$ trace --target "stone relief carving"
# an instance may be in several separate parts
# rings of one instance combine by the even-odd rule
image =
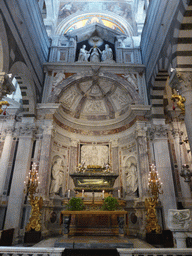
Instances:
[[[181,210],[169,209],[168,216],[168,225],[171,231],[185,231],[189,228],[191,220],[190,215],[190,211],[189,209]]]
[[[127,74],[122,76],[136,89],[134,90],[138,90],[138,83],[137,78],[134,74],[130,73]]]
[[[84,108],[84,111],[82,112],[87,113],[96,113],[100,114],[102,113],[106,113],[106,109],[104,104],[103,101],[99,100],[87,100],[86,104]]]
[[[51,181],[50,190],[50,194],[61,194],[62,190],[62,188],[64,181],[64,165],[63,160],[59,157],[58,157],[53,161],[51,171]]]
[[[129,97],[127,97],[127,94],[122,94],[124,93],[117,88],[115,92],[111,97],[115,104],[118,109],[125,106],[126,105],[130,103]]]
[[[70,108],[73,103],[74,102],[76,97],[78,94],[78,93],[75,89],[77,88],[73,87],[69,89],[65,92],[64,93],[62,96],[62,99],[61,100],[66,107]]]
[[[105,166],[103,165],[109,162],[109,148],[108,146],[100,145],[83,145],[81,148],[81,162],[84,162],[86,166],[89,165],[94,165]]]
[[[53,79],[52,87],[55,88],[59,83],[60,85],[61,81],[65,79],[65,74],[62,72],[58,72],[60,73],[57,73]]]

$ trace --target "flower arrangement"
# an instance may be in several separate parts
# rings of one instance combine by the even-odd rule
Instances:
[[[80,211],[84,209],[84,204],[82,199],[81,198],[77,198],[73,197],[73,199],[72,197],[67,205],[67,209],[73,211]]]
[[[109,196],[105,198],[102,208],[104,210],[113,211],[118,209],[119,205],[118,200],[116,198]]]

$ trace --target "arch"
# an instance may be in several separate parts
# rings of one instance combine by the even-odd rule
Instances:
[[[94,12],[85,13],[83,12],[76,14],[71,15],[67,18],[61,21],[57,27],[56,32],[57,35],[59,35],[67,33],[71,27],[72,26],[78,21],[87,21],[83,23],[82,22],[82,27],[86,25],[90,18],[91,16],[92,18],[96,17],[99,19],[103,19],[110,22],[114,23],[119,28],[121,32],[130,37],[133,36],[133,29],[129,23],[121,17],[110,12],[106,12],[100,12],[99,14]],[[106,24],[102,24],[106,26],[108,25]]]
[[[10,73],[16,78],[21,90],[23,107],[23,114],[32,115],[36,114],[35,113],[36,95],[35,90],[35,86],[29,70],[27,66],[22,62],[18,61],[19,62],[14,63],[10,70]]]

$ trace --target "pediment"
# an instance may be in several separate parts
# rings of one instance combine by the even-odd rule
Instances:
[[[121,36],[125,37],[126,35],[118,31],[116,31],[105,26],[101,24],[92,24],[88,25],[83,27],[84,28],[76,29],[73,31],[68,32],[66,35],[70,37],[76,37],[77,41],[77,42],[81,42],[89,39],[89,38],[97,36],[98,37],[113,44],[114,44],[115,41],[117,37]]]

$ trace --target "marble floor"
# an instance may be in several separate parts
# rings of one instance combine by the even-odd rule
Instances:
[[[63,241],[67,243],[98,243],[98,244],[102,242],[109,243],[124,243],[127,241],[131,242],[132,243],[134,248],[154,248],[153,246],[140,239],[133,237],[129,236],[124,238],[112,237],[102,236],[104,237],[92,236],[87,237],[83,236],[77,236],[68,238],[59,237],[49,238],[45,239],[34,245],[32,246],[37,247],[54,247],[55,243],[58,241]]]

